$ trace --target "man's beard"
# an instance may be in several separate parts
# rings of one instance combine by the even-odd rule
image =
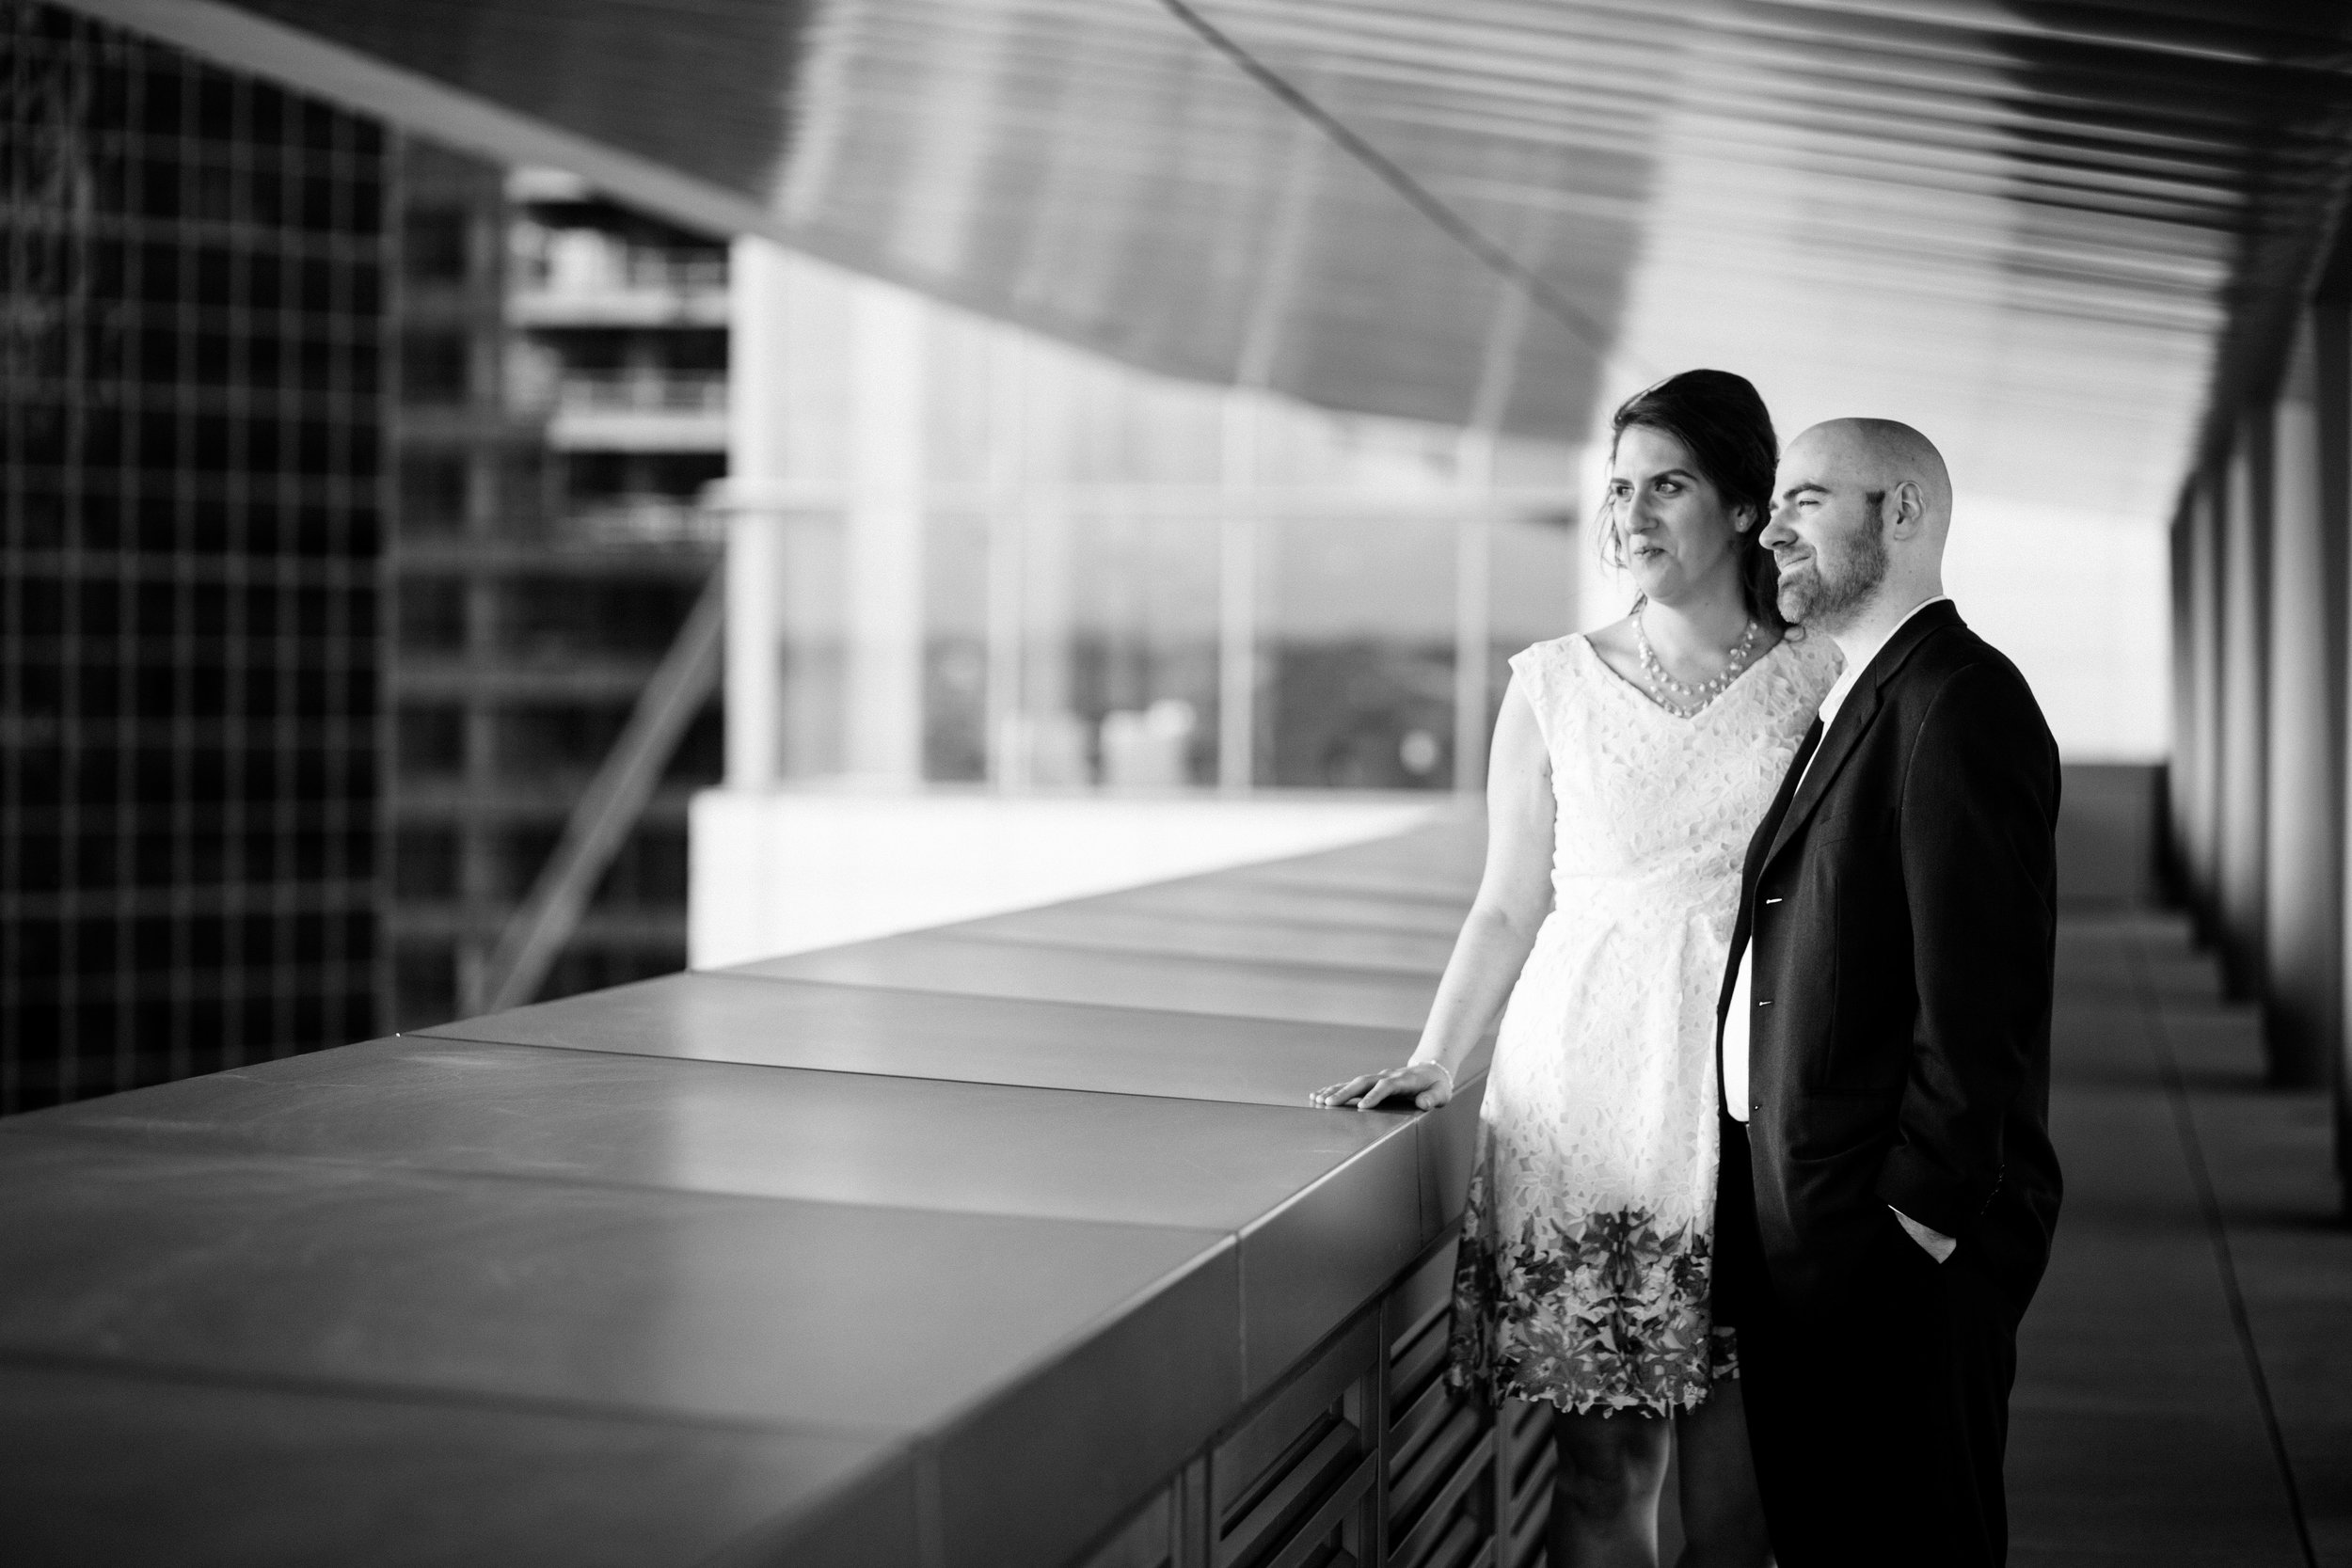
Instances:
[[[1834,556],[1818,547],[1799,576],[1782,575],[1775,595],[1782,615],[1789,622],[1827,633],[1835,633],[1877,592],[1888,573],[1889,558],[1877,526],[1858,530],[1855,537]]]

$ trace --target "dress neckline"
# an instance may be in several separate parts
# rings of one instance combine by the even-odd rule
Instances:
[[[1580,646],[1587,658],[1598,669],[1608,683],[1621,689],[1643,708],[1678,723],[1693,725],[1726,705],[1731,696],[1748,682],[1750,676],[1792,643],[1785,633],[1765,654],[1751,661],[1717,697],[1696,711],[1685,716],[1666,707],[1642,687],[1614,669],[1593,646],[1588,634],[1581,631],[1570,634],[1569,641]]]

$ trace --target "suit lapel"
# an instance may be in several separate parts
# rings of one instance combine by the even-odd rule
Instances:
[[[1933,630],[1959,623],[1956,609],[1947,601],[1922,608],[1880,649],[1836,715],[1756,870],[1758,874],[1810,818],[1875,718],[1880,706],[1880,689]]]
[[[1827,733],[1787,813],[1783,816],[1763,862],[1768,863],[1813,814],[1877,712],[1878,697],[1875,684],[1867,680],[1852,690]]]

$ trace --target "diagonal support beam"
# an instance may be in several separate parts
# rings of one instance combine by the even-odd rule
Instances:
[[[714,572],[675,641],[641,694],[627,726],[573,809],[562,838],[524,903],[512,914],[486,966],[483,995],[488,1011],[521,1006],[532,998],[579,922],[590,895],[637,821],[687,726],[717,687],[721,667],[725,598],[723,567]]]

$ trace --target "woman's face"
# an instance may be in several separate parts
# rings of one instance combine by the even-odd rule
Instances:
[[[1618,436],[1611,467],[1609,496],[1631,576],[1640,592],[1661,604],[1675,604],[1737,570],[1735,520],[1713,483],[1699,471],[1681,440],[1666,432],[1637,424],[1627,427]]]

